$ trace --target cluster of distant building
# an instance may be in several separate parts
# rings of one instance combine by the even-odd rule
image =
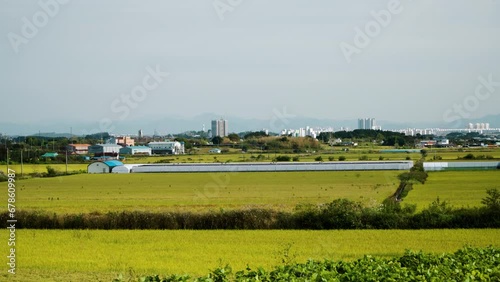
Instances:
[[[280,132],[280,136],[304,137],[309,136],[316,139],[318,135],[324,132],[335,132],[334,127],[328,127],[324,128],[318,127],[315,128],[307,126],[308,127],[296,129],[285,129]],[[376,125],[375,118],[358,118],[358,129],[363,129],[382,130],[381,126]],[[339,131],[349,131],[350,129],[346,127],[341,127]]]
[[[183,142],[171,141],[163,141],[159,142],[155,141],[147,143],[147,145],[136,146],[133,138],[125,136],[119,136],[117,137],[112,137],[102,144],[97,144],[93,145],[87,144],[72,144],[68,145],[68,153],[78,155],[93,155],[94,159],[118,159],[122,155],[164,155],[171,154],[176,155],[185,153],[184,144]]]
[[[423,135],[431,135],[442,136],[454,132],[466,133],[477,132],[482,134],[497,133],[500,131],[500,128],[491,128],[489,123],[469,123],[466,128],[458,129],[453,128],[449,129],[445,128],[426,128],[424,129],[410,128],[395,130],[392,131],[403,133],[410,136],[414,136],[418,134]]]
[[[468,129],[474,130],[472,129],[481,130],[489,130],[490,128],[490,124],[488,123],[480,123],[472,124],[474,123],[469,123],[468,125]]]
[[[309,136],[313,138],[316,138],[320,133],[325,132],[334,132],[334,128],[333,127],[323,128],[314,128],[307,126],[306,128],[292,129],[285,129],[280,132],[281,137],[282,136],[303,137]]]

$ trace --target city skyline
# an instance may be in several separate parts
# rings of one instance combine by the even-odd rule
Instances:
[[[364,128],[366,122],[375,130],[392,131],[404,133],[408,135],[423,134],[436,134],[440,135],[451,132],[493,132],[500,131],[500,114],[495,117],[492,117],[493,123],[479,119],[473,122],[466,123],[462,126],[452,128],[429,124],[421,126],[415,124],[393,123],[385,123],[383,120],[380,125],[375,118],[367,118],[352,120],[351,124],[357,123],[353,126],[346,126],[346,120],[342,123],[332,122],[325,120],[310,120],[306,121],[296,117],[295,120],[282,120],[284,127],[279,130],[271,130],[260,123],[256,125],[250,122],[252,125],[246,129],[242,129],[238,127],[232,130],[228,130],[229,120],[224,118],[214,119],[210,122],[211,127],[206,130],[204,122],[200,128],[196,126],[179,131],[160,131],[156,128],[144,131],[142,126],[138,131],[134,128],[127,130],[108,132],[112,135],[119,136],[137,136],[140,138],[144,136],[161,136],[174,135],[192,132],[204,132],[208,137],[222,136],[226,136],[233,133],[264,131],[274,134],[283,135],[289,135],[299,137],[310,136],[315,137],[323,132],[352,131],[358,129],[366,129],[360,127],[362,120]],[[100,132],[73,132],[71,127],[69,132],[64,130],[39,130],[28,133],[12,133],[4,131],[0,131],[0,135],[15,136],[33,136],[47,134],[84,136],[88,134],[94,134]],[[272,122],[264,121],[264,124],[272,125]],[[314,121],[318,121],[322,124],[319,125]],[[217,134],[212,134],[212,132],[220,132]],[[240,121],[236,123],[244,122],[249,120]]]

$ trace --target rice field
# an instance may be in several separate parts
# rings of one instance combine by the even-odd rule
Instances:
[[[59,213],[83,213],[96,211],[103,212],[111,211],[134,210],[155,212],[160,211],[176,211],[180,210],[197,211],[259,207],[283,210],[292,210],[296,205],[307,203],[315,204],[329,202],[338,198],[346,198],[370,205],[379,203],[394,192],[398,184],[397,176],[401,171],[362,171],[358,172],[302,172],[238,173],[169,173],[147,174],[83,174],[70,176],[21,180],[17,182],[17,203],[20,210],[40,210]],[[0,195],[0,201],[6,200],[7,195]]]
[[[363,203],[368,206],[377,205],[394,192],[398,184],[398,171],[374,171],[340,172],[294,172],[262,173],[202,173],[126,174],[94,175],[84,174],[51,178],[36,178],[17,181],[17,202],[19,210],[34,210],[61,213],[78,213],[118,211],[124,210],[157,212],[170,211],[188,211],[201,212],[224,209],[263,208],[290,211],[300,204],[313,204],[326,203],[339,198],[345,198]],[[447,171],[429,173],[428,181],[424,185],[416,184],[403,203],[416,204],[418,209],[423,209],[438,197],[456,207],[473,207],[481,205],[481,199],[486,196],[486,189],[500,188],[498,184],[499,171]],[[6,201],[7,195],[1,194],[0,201]]]
[[[303,262],[310,258],[320,260],[327,258],[338,260],[352,260],[368,255],[383,257],[390,257],[403,254],[406,249],[419,250],[436,253],[452,252],[466,245],[479,247],[492,245],[500,246],[500,230],[342,230],[320,231],[263,231],[259,230],[249,231],[199,231],[183,230],[167,231],[133,230],[17,230],[17,253],[18,263],[17,274],[13,276],[5,272],[0,275],[1,281],[110,281],[121,273],[125,279],[135,276],[150,274],[189,274],[193,276],[200,276],[208,273],[211,269],[229,264],[236,270],[242,270],[248,265],[254,268],[261,266],[268,269],[285,262]],[[8,238],[8,230],[0,230],[0,238]]]
[[[17,275],[10,276],[5,272],[0,275],[0,281],[110,281],[121,274],[126,279],[152,274],[189,274],[193,276],[206,275],[210,269],[229,264],[236,270],[244,269],[247,264],[254,268],[261,266],[267,269],[287,261],[302,262],[308,259],[352,260],[367,255],[390,257],[401,254],[407,249],[438,253],[454,251],[466,245],[481,247],[490,245],[500,246],[500,229],[464,230],[337,230],[319,231],[297,230],[218,230],[204,231],[182,230],[20,230],[16,230]],[[17,192],[16,203],[17,209],[61,213],[80,213],[130,210],[149,211],[204,211],[261,207],[290,211],[300,203],[326,203],[338,198],[346,198],[362,202],[366,205],[375,205],[396,191],[399,171],[360,171],[356,172],[291,172],[269,173],[126,174],[94,175],[82,174],[62,177],[25,179],[16,182]],[[447,171],[429,173],[428,181],[424,185],[416,184],[403,203],[416,204],[420,210],[439,197],[457,207],[480,206],[488,188],[498,188],[499,171]],[[8,230],[4,229],[0,231],[0,238],[9,238]],[[0,201],[7,202],[7,193],[0,195]]]
[[[500,189],[500,170],[490,170],[488,171],[457,171],[429,172],[428,181],[424,184],[415,184],[403,203],[413,204],[417,204],[417,209],[421,209],[425,208],[439,197],[440,201],[446,201],[456,208],[466,207],[476,207],[481,206],[481,199],[486,198],[486,190],[494,188]]]

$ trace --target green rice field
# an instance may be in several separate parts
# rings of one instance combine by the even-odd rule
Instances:
[[[268,268],[287,262],[303,262],[310,258],[320,260],[327,258],[338,260],[352,260],[367,255],[382,257],[389,257],[403,254],[405,249],[420,250],[436,253],[452,252],[466,245],[473,246],[500,246],[500,230],[342,230],[320,231],[248,231],[201,231],[179,230],[174,231],[124,230],[17,230],[17,249],[18,265],[15,276],[5,272],[0,275],[1,281],[110,281],[121,273],[125,279],[148,274],[189,274],[193,276],[200,276],[208,273],[210,269],[229,264],[236,270],[242,270],[248,265],[254,268],[260,266]],[[0,238],[8,238],[8,231],[4,229],[0,233]]]
[[[440,201],[446,201],[456,208],[466,207],[474,207],[481,206],[481,199],[486,198],[486,190],[494,188],[500,189],[500,170],[488,170],[486,171],[454,171],[432,172],[429,173],[428,181],[424,184],[415,184],[413,188],[404,200],[404,203],[417,204],[417,209],[423,209],[439,197]]]
[[[197,211],[258,207],[286,210],[292,210],[297,204],[308,203],[326,203],[338,198],[346,198],[370,205],[379,203],[394,192],[398,184],[397,176],[399,171],[362,171],[358,172],[327,172],[213,173],[172,173],[150,174],[87,174],[50,178],[40,178],[17,181],[17,201],[19,210],[41,210],[60,213],[100,212],[130,210],[137,210],[154,212],[182,210]],[[6,195],[1,195],[0,200],[6,200]]]
[[[17,202],[19,210],[40,210],[59,213],[71,213],[100,212],[130,210],[155,212],[166,211],[190,211],[201,212],[210,210],[252,208],[258,207],[289,211],[299,204],[313,204],[326,203],[339,198],[345,198],[363,203],[368,206],[377,205],[394,192],[399,182],[397,178],[399,171],[361,171],[357,172],[294,172],[262,173],[202,173],[126,174],[94,175],[84,174],[51,178],[40,178],[21,180],[17,182]],[[428,181],[424,185],[416,184],[403,203],[416,204],[418,209],[423,209],[438,197],[456,207],[473,207],[481,205],[481,199],[486,196],[486,189],[500,188],[498,184],[499,171],[447,171],[429,173]],[[7,195],[0,195],[0,201],[6,201]]]

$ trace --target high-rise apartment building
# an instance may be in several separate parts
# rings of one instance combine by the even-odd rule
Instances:
[[[358,129],[374,129],[375,126],[376,128],[375,119],[373,118],[364,118],[366,119],[360,118],[362,119],[358,119]]]
[[[213,137],[217,136],[222,137],[228,136],[228,121],[221,118],[222,119],[216,120],[212,120],[211,125],[211,129],[212,135]]]

